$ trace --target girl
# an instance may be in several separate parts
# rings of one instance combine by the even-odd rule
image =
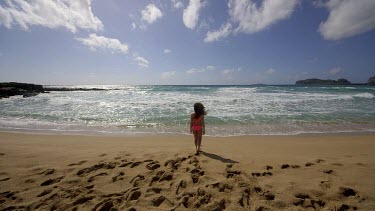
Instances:
[[[202,135],[205,135],[205,130],[204,115],[206,115],[206,112],[204,107],[202,103],[195,103],[194,106],[194,113],[191,114],[190,129],[190,133],[193,133],[194,135],[196,150],[196,155],[199,155],[200,151],[201,153],[200,146],[201,148]]]

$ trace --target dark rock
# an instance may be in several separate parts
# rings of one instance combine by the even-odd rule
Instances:
[[[375,86],[375,76],[371,77],[370,77],[368,81],[368,85]]]
[[[76,88],[60,87],[48,87],[44,88],[45,93],[46,92],[55,91],[104,91],[107,89],[93,88]],[[119,90],[117,89],[112,89],[115,90]]]
[[[352,83],[346,79],[331,80],[326,80],[318,79],[312,78],[314,79],[298,80],[296,83],[296,85],[349,85]]]
[[[3,82],[5,83],[0,83],[0,99],[3,98],[7,98],[11,96],[19,95],[23,95],[25,97],[29,97],[34,96],[40,93],[43,93],[44,91],[43,86],[41,85],[30,84],[26,83],[8,82]]]

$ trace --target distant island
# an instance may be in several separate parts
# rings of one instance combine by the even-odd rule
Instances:
[[[327,79],[329,80],[319,79],[314,78],[310,79],[300,80],[296,81],[296,85],[366,85],[375,86],[375,76],[373,76],[368,79],[367,83],[356,83],[354,84],[349,81],[348,80],[343,78],[337,80],[333,80]]]
[[[352,83],[346,79],[342,78],[343,79],[333,80],[328,80],[316,79],[315,78],[311,79],[299,80],[296,82],[296,85],[351,85]]]

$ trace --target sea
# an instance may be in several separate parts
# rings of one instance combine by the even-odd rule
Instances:
[[[21,131],[41,133],[126,136],[131,135],[172,135],[189,134],[190,115],[193,111],[193,104],[198,101],[204,104],[207,114],[205,118],[206,130],[206,135],[223,137],[230,136],[255,135],[288,135],[311,134],[340,133],[375,133],[375,87],[367,86],[321,86],[275,85],[229,86],[164,86],[160,85],[136,86],[106,85],[89,86],[46,86],[50,87],[83,88],[89,89],[94,88],[105,89],[98,91],[55,91],[48,93],[42,93],[33,97],[25,98],[18,96],[0,100],[0,130],[7,131]]]

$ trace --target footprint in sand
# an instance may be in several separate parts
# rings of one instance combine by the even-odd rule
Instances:
[[[7,191],[5,192],[0,193],[0,196],[3,197],[14,200],[17,199],[16,193],[17,195],[18,191],[13,192],[11,191]]]
[[[33,179],[29,179],[25,180],[25,183],[33,183],[37,180]]]
[[[315,165],[314,163],[309,162],[304,165],[307,167],[309,167]]]
[[[346,204],[342,204],[337,210],[338,211],[345,211],[352,210],[356,210],[359,209],[355,206],[350,206]],[[335,209],[336,211],[336,206]]]
[[[140,185],[140,181],[145,180],[145,176],[140,174],[137,175],[131,179],[129,183],[130,183],[134,186],[132,187],[138,187]]]
[[[122,176],[126,175],[122,172],[120,172],[117,176],[113,177],[112,176],[112,181],[115,182],[119,180],[123,180],[125,178]]]
[[[193,183],[197,183],[199,181],[200,177],[204,175],[205,174],[205,170],[204,172],[200,167],[197,167],[195,168],[190,171],[192,180]]]
[[[6,178],[0,179],[0,182],[6,181],[12,178],[8,177]]]
[[[171,207],[173,206],[173,202],[172,202],[164,196],[162,194],[161,196],[157,196],[151,199],[151,204],[156,207],[158,207],[162,205],[163,204],[165,204],[165,206]]]
[[[226,177],[229,178],[231,178],[241,174],[241,170],[237,170],[227,169],[226,173],[227,173]]]
[[[316,159],[315,162],[318,163],[322,163],[326,161],[322,159],[321,159]]]
[[[177,157],[179,158],[167,160],[164,164],[164,166],[170,168],[174,170],[176,170],[180,167],[182,162],[183,162],[188,159],[185,157]],[[195,163],[199,163],[198,159],[195,158],[195,159],[190,160],[191,163],[189,164]]]
[[[275,195],[268,191],[264,192],[261,196],[261,199],[269,201],[273,201],[275,199]]]
[[[96,171],[100,169],[113,169],[115,168],[117,163],[113,162],[108,162],[110,163],[100,163],[90,167],[82,169],[77,172],[78,177],[79,176],[90,173],[91,172]]]
[[[181,180],[178,184],[176,190],[176,195],[179,195],[181,189],[185,189],[187,186],[187,181],[185,180]]]
[[[281,167],[281,169],[294,168],[294,169],[299,168],[301,167],[298,165],[292,165],[286,164],[282,164]]]
[[[281,169],[285,169],[290,167],[290,165],[288,164],[282,164],[281,167]]]
[[[322,208],[326,205],[326,202],[322,201],[323,200],[315,199],[311,198],[308,194],[302,193],[298,193],[294,195],[296,199],[293,203],[295,206],[299,206],[305,209],[312,208],[316,210],[320,210]]]
[[[54,173],[56,171],[53,169],[47,169],[44,171],[39,173],[39,175],[43,175],[41,174],[45,175],[49,175]]]
[[[327,174],[331,174],[335,172],[332,170],[324,170],[323,172]]]
[[[246,208],[250,208],[250,188],[247,188],[243,190],[242,195],[238,202],[239,203],[241,207]]]
[[[204,186],[207,187],[213,188],[219,191],[220,192],[230,192],[232,191],[234,187],[228,183],[224,182],[219,182],[215,183],[208,185]]]
[[[320,185],[321,188],[325,190],[331,188],[332,184],[332,181],[330,180],[326,181],[321,181],[319,185]]]
[[[74,163],[67,165],[70,166],[81,165],[87,162],[86,160],[83,160],[76,163]]]
[[[144,162],[141,161],[137,161],[139,162],[133,162],[130,166],[130,168],[133,168],[138,166]]]
[[[163,189],[158,187],[152,187],[146,190],[146,195],[144,196],[155,196],[153,195],[157,194],[161,193]]]
[[[65,176],[60,176],[62,177],[59,177],[52,179],[47,180],[42,183],[41,182],[41,186],[46,186],[54,184],[60,182],[64,177]]]
[[[104,173],[100,173],[96,175],[92,176],[88,179],[88,182],[93,182],[96,178],[106,176],[109,174],[102,172]]]
[[[149,186],[153,186],[153,183],[159,181],[161,177],[165,172],[164,170],[161,170],[157,172],[156,175],[153,176],[150,181]]]
[[[154,170],[159,168],[160,166],[159,162],[157,161],[152,161],[146,165],[146,168],[149,170]]]
[[[85,204],[86,203],[94,198],[94,196],[87,196],[80,198],[73,203],[73,205]]]
[[[257,172],[253,172],[251,175],[254,177],[269,176],[271,176],[274,175],[270,172],[265,172],[261,173]]]
[[[209,204],[211,201],[212,195],[203,189],[201,188],[200,188],[195,192],[187,192],[183,193],[181,201],[181,204],[186,208],[192,208],[199,209],[201,206]],[[211,210],[216,210],[214,209],[208,209]],[[225,206],[225,201],[224,204]],[[218,209],[221,210],[223,209]]]
[[[41,197],[46,195],[52,192],[54,190],[52,189],[47,189],[43,191],[43,192],[38,195],[37,196],[37,197]]]
[[[355,196],[357,195],[357,191],[354,190],[354,189],[346,187],[341,187],[340,186],[339,191],[342,195],[346,197]]]
[[[113,202],[109,199],[106,199],[102,201],[96,205],[94,207],[92,210],[111,210],[114,206]]]
[[[129,161],[129,163],[126,159],[121,161],[123,161],[123,163],[118,166],[122,168],[123,167],[125,167],[130,165],[134,162]]]

